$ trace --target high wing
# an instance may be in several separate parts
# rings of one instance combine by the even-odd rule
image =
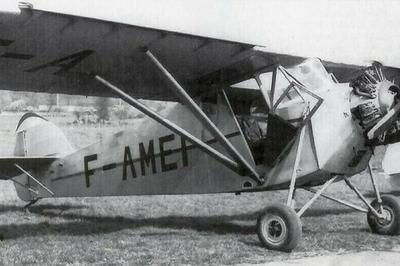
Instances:
[[[47,165],[48,166],[59,157],[45,156],[24,157],[20,156],[12,156],[10,157],[0,157],[0,180],[7,180],[12,178],[23,173],[16,165],[28,171],[31,170],[38,169]]]
[[[194,96],[209,91],[209,84],[232,84],[252,77],[256,72],[271,70],[274,65],[290,66],[301,62],[304,57],[267,52],[265,48],[249,44],[215,39],[204,37],[101,20],[32,9],[30,6],[23,6],[20,14],[0,13],[0,89],[71,94],[91,96],[114,96],[111,92],[105,89],[94,80],[94,75],[99,75],[110,81],[135,98],[162,100],[176,100],[163,77],[143,52],[143,47],[150,49],[184,87],[190,95]],[[348,70],[356,71],[359,67],[327,62],[332,72],[348,80]]]
[[[328,72],[333,73],[337,79],[341,82],[350,82],[350,80],[360,75],[365,67],[356,65],[336,63],[328,61],[323,61],[323,63]],[[376,65],[382,68],[386,79],[391,81],[396,84],[400,84],[400,69],[392,67],[384,66],[378,62],[372,62],[372,64],[378,64]]]
[[[267,69],[278,63],[284,66],[296,64],[305,59],[301,57],[266,52],[264,48],[248,44],[209,38],[94,19],[32,9],[31,7],[23,7],[20,14],[0,13],[0,89],[84,95],[91,96],[114,96],[94,81],[93,76],[99,75],[109,80],[136,98],[163,100],[175,100],[162,76],[142,51],[144,46],[152,51],[192,96],[201,94],[207,85],[221,82],[230,84],[248,78],[258,71]]]

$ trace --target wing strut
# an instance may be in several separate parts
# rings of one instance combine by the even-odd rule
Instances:
[[[256,171],[224,135],[218,128],[195,102],[187,93],[184,89],[168,71],[148,49],[145,53],[158,68],[168,79],[174,86],[174,91],[177,96],[190,110],[202,124],[225,149],[234,160],[242,167],[248,170],[251,176],[259,183],[263,183],[260,177]]]
[[[151,118],[163,125],[175,133],[186,139],[208,154],[215,159],[223,164],[230,169],[240,174],[241,172],[241,168],[238,163],[232,160],[205,143],[174,123],[160,115],[129,95],[101,77],[99,76],[95,76],[95,79],[119,95],[119,97],[135,108],[147,115]],[[259,180],[254,177],[250,176],[252,178],[259,183]]]
[[[54,193],[39,181],[35,178],[27,171],[24,169],[19,165],[15,163],[14,166],[24,173],[37,184],[50,194],[52,196],[54,196]],[[38,193],[34,191],[33,191],[36,195]],[[33,190],[29,189],[27,189],[31,191]],[[18,185],[18,182],[17,183]]]

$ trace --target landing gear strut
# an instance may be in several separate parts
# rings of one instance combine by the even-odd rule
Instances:
[[[292,183],[290,187],[288,200],[286,205],[280,204],[269,205],[259,217],[257,225],[257,231],[259,239],[266,248],[276,250],[288,252],[292,251],[300,241],[302,233],[302,227],[300,218],[308,208],[312,205],[315,200],[321,196],[338,203],[367,214],[367,220],[372,232],[383,235],[400,235],[400,203],[398,199],[392,196],[386,195],[381,196],[374,178],[370,165],[368,165],[368,171],[375,194],[375,198],[370,204],[367,200],[357,188],[350,181],[346,176],[337,176],[330,179],[318,190],[306,187],[302,188],[315,194],[296,214],[291,203],[293,200],[296,175],[294,174],[292,178]],[[331,184],[341,179],[344,180],[348,187],[353,190],[358,197],[366,206],[366,208],[361,207],[343,200],[324,194],[324,192]]]
[[[29,201],[29,203],[25,205],[24,204],[23,210],[25,210],[25,212],[30,213],[29,211],[29,207],[30,207],[35,204],[35,203],[39,201],[40,198],[36,198],[36,199]]]
[[[300,161],[300,157],[305,130],[303,126],[298,137],[299,137],[299,143],[294,164],[286,205],[282,204],[273,204],[266,208],[263,213],[259,216],[257,224],[257,230],[258,236],[262,244],[269,249],[290,252],[297,246],[301,238],[302,232],[302,227],[300,219],[300,215],[297,214],[294,209],[294,200],[296,185],[297,169]]]

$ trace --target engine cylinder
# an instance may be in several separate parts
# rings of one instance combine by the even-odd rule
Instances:
[[[353,117],[358,120],[362,130],[365,134],[382,119],[399,100],[400,90],[396,84],[385,79],[381,71],[375,67],[372,67],[367,69],[359,76],[351,81],[349,85],[353,88],[353,95],[351,99],[352,111]],[[381,135],[378,139],[369,142],[374,145],[390,143],[394,141],[393,138],[400,140],[400,122],[395,120],[390,128]]]

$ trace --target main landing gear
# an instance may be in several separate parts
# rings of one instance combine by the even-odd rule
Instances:
[[[257,230],[258,236],[262,244],[269,249],[290,252],[298,245],[302,235],[302,227],[300,218],[293,209],[283,204],[274,204],[267,207],[263,213],[259,217],[257,223]]]
[[[387,195],[383,195],[381,199],[383,201],[379,204],[377,200],[374,200],[371,204],[374,209],[380,213],[384,217],[377,217],[373,212],[369,211],[367,215],[367,220],[372,232],[383,235],[396,235],[400,234],[400,205],[398,199],[392,196]]]
[[[398,199],[392,196],[386,195],[381,196],[375,182],[370,165],[368,165],[368,169],[371,181],[375,194],[375,198],[370,204],[367,200],[355,186],[351,183],[347,177],[341,176],[336,176],[329,180],[318,190],[306,187],[301,188],[315,194],[297,213],[291,206],[294,196],[295,174],[292,178],[287,204],[273,204],[266,208],[263,213],[259,216],[257,224],[257,231],[259,239],[264,246],[269,249],[290,252],[298,245],[302,235],[302,227],[300,218],[316,199],[321,196],[328,199],[356,210],[367,214],[367,220],[372,232],[383,235],[400,235],[400,203]],[[346,201],[332,197],[323,193],[332,182],[344,180],[348,187],[351,188],[360,199],[366,205],[367,209],[355,205]]]

